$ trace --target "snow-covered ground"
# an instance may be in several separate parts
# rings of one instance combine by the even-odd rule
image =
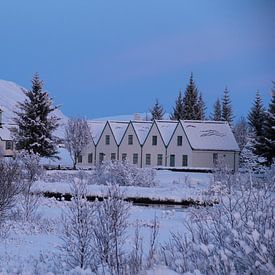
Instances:
[[[56,200],[42,197],[40,202],[38,210],[39,217],[34,222],[28,223],[24,223],[16,216],[6,224],[9,229],[6,237],[1,239],[0,246],[0,274],[31,274],[35,272],[41,274],[53,269],[55,256],[59,252],[58,247],[61,243],[61,227],[62,229],[61,216],[63,211],[70,202]],[[144,242],[144,251],[146,251],[149,242],[150,234],[150,226],[152,225],[154,217],[158,217],[159,229],[158,243],[163,244],[169,239],[170,232],[184,232],[183,222],[188,219],[187,208],[169,208],[132,206],[130,210],[129,225],[127,230],[129,238],[127,241],[130,249],[137,221],[141,226],[141,232]],[[162,197],[173,198],[177,200],[188,197],[196,197],[208,186],[211,176],[207,174],[174,172],[168,171],[157,171],[157,187],[148,188],[134,187],[125,187],[125,192],[132,196],[141,196],[145,195],[157,198]],[[52,191],[65,192],[69,191],[69,185],[67,181],[53,182],[48,182],[38,181],[35,187],[42,191],[48,190]],[[165,268],[159,266],[151,270],[143,274],[177,274]],[[99,194],[107,187],[103,186],[91,185],[89,191],[95,194]],[[64,175],[75,175],[75,171],[59,172]],[[49,174],[57,173],[54,171],[48,171]]]
[[[37,269],[39,275],[52,268],[54,255],[59,253],[58,247],[61,243],[61,215],[66,205],[71,202],[59,201],[52,199],[42,198],[38,211],[40,218],[36,222],[28,223],[19,222],[14,220],[9,222],[9,230],[6,238],[1,239],[0,246],[0,274],[32,274]],[[183,225],[183,221],[188,218],[184,210],[168,210],[154,209],[147,207],[139,207],[133,206],[130,211],[129,225],[128,230],[128,235],[133,236],[137,219],[142,226],[142,236],[144,240],[144,250],[146,251],[149,240],[150,233],[149,229],[155,216],[156,216],[159,222],[159,235],[158,240],[161,244],[168,240],[170,232],[180,231],[184,230]],[[146,274],[159,274],[152,271]],[[131,243],[131,237],[128,238]]]
[[[126,198],[147,198],[151,200],[172,201],[176,202],[189,201],[195,201],[204,202],[205,198],[204,193],[207,189],[212,178],[212,174],[201,173],[175,172],[165,170],[161,170],[156,172],[156,186],[152,187],[143,187],[131,186],[121,187],[123,193]],[[78,172],[72,171],[67,172],[58,172],[59,176],[64,174],[64,180],[60,180],[52,182],[38,181],[33,189],[39,192],[49,192],[66,194],[70,193],[70,182],[66,179],[65,175],[73,175]],[[93,184],[88,186],[88,195],[101,197],[105,195],[107,191],[107,187],[102,185],[95,185]],[[50,171],[51,174],[58,173],[54,171]],[[93,172],[85,172],[89,174]]]

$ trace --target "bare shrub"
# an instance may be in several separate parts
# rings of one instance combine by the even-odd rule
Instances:
[[[107,198],[101,202],[97,202],[95,210],[96,216],[96,222],[94,226],[94,244],[95,250],[100,260],[102,271],[104,274],[107,270],[112,274],[123,274],[123,270],[125,266],[125,257],[124,245],[126,238],[127,221],[129,214],[130,204],[123,200],[123,195],[120,190],[118,185],[109,185],[108,189]]]
[[[76,178],[71,187],[71,191],[73,195],[72,201],[69,203],[67,208],[64,212],[62,217],[63,231],[61,237],[63,244],[60,248],[65,263],[68,270],[78,267],[85,269],[90,268],[95,269],[95,259],[93,247],[93,235],[94,229],[95,209],[94,204],[87,202],[87,190],[85,181]]]
[[[21,207],[24,221],[29,221],[35,217],[39,204],[40,197],[39,194],[33,194],[33,186],[35,182],[43,172],[41,165],[39,164],[40,160],[40,156],[37,154],[30,153],[26,151],[21,151],[16,157],[21,164],[23,177],[23,183],[22,198],[20,202]]]
[[[0,158],[0,195],[0,225],[6,218],[9,214],[10,210],[15,206],[16,202],[17,195],[21,193],[23,188],[22,181],[22,176],[21,167],[20,163],[16,160],[12,159],[7,160]]]

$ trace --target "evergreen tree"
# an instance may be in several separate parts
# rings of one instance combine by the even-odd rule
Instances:
[[[197,119],[201,120],[205,120],[206,116],[205,114],[206,112],[206,106],[201,93],[200,94],[198,100],[198,114]]]
[[[221,121],[222,119],[222,107],[220,101],[220,99],[218,98],[215,103],[214,106],[214,111],[212,117],[213,120],[216,121]]]
[[[157,98],[156,101],[154,105],[150,111],[151,115],[151,119],[152,121],[155,120],[162,120],[165,113],[163,106],[160,104],[159,103]]]
[[[225,121],[227,121],[232,127],[233,117],[233,113],[232,106],[230,98],[228,88],[227,90],[227,86],[225,89],[223,98],[222,103],[222,120]]]
[[[18,127],[14,130],[14,134],[16,142],[16,145],[19,150],[23,149],[31,153],[37,154],[43,157],[56,157],[57,151],[57,138],[53,136],[53,132],[58,126],[58,118],[51,113],[58,108],[53,105],[52,101],[47,92],[43,91],[43,83],[40,79],[38,74],[35,74],[32,80],[32,89],[25,92],[26,98],[24,102],[18,103],[18,110],[16,113],[17,116],[14,120]]]
[[[275,156],[275,82],[273,82],[274,88],[273,86],[272,94],[271,103],[270,101],[269,107],[266,113],[265,112],[265,117],[262,130],[263,131],[263,135],[256,138],[256,143],[254,147],[255,149],[255,153],[259,156],[263,157],[266,159],[266,163],[267,165],[271,165],[274,160]]]
[[[256,138],[257,137],[262,136],[263,132],[263,125],[265,113],[265,111],[261,97],[259,92],[257,90],[256,95],[256,96],[252,107],[248,115],[248,122],[251,127],[253,132]]]
[[[175,108],[174,106],[173,111],[171,115],[170,114],[170,119],[175,120],[180,120],[184,119],[184,104],[181,90],[180,90],[177,98],[175,102]]]
[[[199,109],[200,109],[198,97],[198,92],[197,88],[193,79],[193,75],[191,72],[189,83],[186,88],[183,101],[184,103],[184,113],[183,115],[185,120],[196,120],[200,119],[200,114]]]

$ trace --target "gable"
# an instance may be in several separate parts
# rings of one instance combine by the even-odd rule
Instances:
[[[133,127],[139,141],[140,145],[143,145],[148,135],[153,124],[151,121],[145,122],[134,121],[130,123],[134,126]]]
[[[168,147],[169,142],[171,139],[173,135],[174,131],[175,131],[178,124],[178,122],[176,121],[156,121],[156,124],[159,130],[161,136],[166,147],[167,145]]]
[[[115,140],[117,144],[118,145],[119,145],[129,124],[129,122],[122,122],[114,121],[110,121],[109,124],[112,132],[114,136]]]
[[[106,122],[104,121],[89,121],[87,122],[90,130],[93,141],[95,145],[97,144],[103,131],[106,124]]]

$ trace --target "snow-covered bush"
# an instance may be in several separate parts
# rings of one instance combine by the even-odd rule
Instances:
[[[115,183],[121,186],[138,186],[149,187],[155,185],[155,170],[148,168],[137,168],[135,165],[131,164],[126,161],[104,161],[102,164],[97,166],[94,174],[93,179],[96,184],[101,184],[105,185],[110,182]]]
[[[185,223],[185,228],[186,234],[173,233],[170,240],[162,248],[162,259],[168,266],[181,273],[199,271],[204,274],[272,274],[275,270],[275,212],[274,189],[275,175],[273,169],[269,175],[263,179],[255,178],[250,175],[236,175],[225,173],[223,179],[216,183],[216,185],[222,184],[219,189],[221,193],[215,192],[219,199],[219,204],[213,207],[190,211],[190,221]]]

